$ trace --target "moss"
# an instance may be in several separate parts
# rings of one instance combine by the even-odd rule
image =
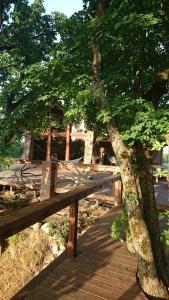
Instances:
[[[8,245],[10,246],[14,246],[18,244],[20,242],[25,240],[27,236],[25,233],[18,233],[14,235],[9,238],[8,239]]]
[[[143,220],[141,219],[132,218],[129,222],[132,239],[133,239],[135,248],[137,253],[145,260],[150,262],[153,261],[152,251],[151,246],[150,240],[149,238],[147,229]]]

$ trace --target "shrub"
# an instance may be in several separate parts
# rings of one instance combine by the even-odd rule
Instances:
[[[112,225],[111,230],[111,236],[116,239],[121,240],[125,240],[127,235],[129,235],[129,228],[128,219],[127,210],[124,208],[122,208],[120,213],[115,219]]]
[[[59,241],[61,243],[65,245],[68,239],[68,233],[69,221],[69,217],[68,213],[66,213],[63,220],[58,220],[54,221],[49,224],[49,235],[53,237]]]

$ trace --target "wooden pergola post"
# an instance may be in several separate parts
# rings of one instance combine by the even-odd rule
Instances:
[[[119,209],[122,205],[122,181],[120,180],[113,182],[113,191],[114,201],[114,205],[115,207],[119,207]]]
[[[66,138],[66,147],[65,158],[66,162],[68,160],[70,160],[71,156],[70,152],[71,148],[71,132],[72,126],[70,123],[67,125]]]
[[[50,124],[48,133],[47,148],[46,161],[50,161],[51,160],[52,150],[52,138],[53,140],[52,135],[52,127]]]

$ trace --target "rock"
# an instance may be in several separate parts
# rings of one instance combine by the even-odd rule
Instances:
[[[54,256],[59,255],[57,254],[61,251],[60,250],[58,246],[58,244],[54,244],[52,247],[52,251],[53,255],[56,255]]]
[[[41,226],[41,230],[45,232],[47,234],[49,234],[49,229],[50,231],[49,227],[49,223],[45,223]]]
[[[66,245],[60,244],[60,249],[61,251],[65,251],[66,247],[64,246]]]
[[[38,222],[34,224],[30,227],[34,230],[36,230],[40,229],[41,225],[41,224],[42,223]]]

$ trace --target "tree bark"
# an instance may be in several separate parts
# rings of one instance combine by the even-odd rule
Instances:
[[[130,149],[125,146],[122,140],[117,126],[115,120],[112,120],[108,127],[110,137],[111,137],[113,149],[119,164],[124,190],[126,205],[129,221],[129,227],[134,247],[138,260],[137,276],[139,283],[143,290],[148,296],[151,299],[169,299],[169,296],[167,288],[168,284],[168,278],[166,271],[165,262],[160,243],[160,237],[157,212],[154,194],[152,177],[149,172],[149,166],[143,150],[140,145],[135,153],[134,149]],[[139,172],[137,175],[135,172],[133,166],[134,164],[138,164]]]
[[[169,154],[169,134],[167,134],[166,137],[166,142],[168,146],[168,156]],[[169,188],[169,165],[168,166],[168,173],[167,178],[168,186]],[[167,162],[169,163],[169,161]]]

